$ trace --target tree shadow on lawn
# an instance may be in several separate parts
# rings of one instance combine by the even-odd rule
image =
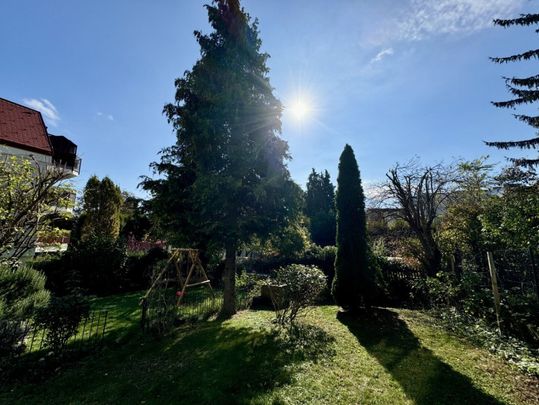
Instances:
[[[181,392],[181,403],[247,403],[278,387],[291,382],[293,375],[293,365],[305,361],[316,361],[322,357],[332,355],[332,337],[317,327],[306,325],[287,333],[273,329],[255,329],[248,327],[235,327],[215,321],[209,323],[168,346],[163,355],[166,359],[174,359],[182,364],[176,370],[178,381],[168,388],[165,383],[155,387],[160,396],[172,390]]]
[[[295,371],[293,366],[304,361],[318,361],[321,357],[332,355],[332,337],[322,330],[314,326],[301,327],[292,334],[286,334],[269,327],[252,327],[216,321],[181,327],[175,335],[158,340],[143,336],[128,342],[124,347],[104,353],[75,368],[64,370],[55,378],[43,383],[21,386],[12,394],[7,391],[4,398],[8,403],[54,402],[59,403],[139,403],[143,401],[150,403],[234,404],[264,402],[267,394],[275,388],[291,382]]]
[[[391,374],[404,390],[408,397],[418,404],[501,404],[501,402],[474,386],[470,379],[456,371],[433,354],[429,349],[422,347],[420,341],[409,329],[404,321],[398,318],[398,314],[392,311],[380,308],[372,310],[371,314],[360,314],[355,316],[345,313],[340,313],[336,316],[356,337],[360,343]],[[466,356],[466,352],[461,355]]]

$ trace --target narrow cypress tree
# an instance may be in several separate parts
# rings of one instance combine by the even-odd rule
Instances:
[[[539,74],[527,77],[505,77],[506,85],[513,98],[510,100],[498,102],[493,102],[493,105],[500,108],[509,108],[513,109],[518,106],[535,103],[539,100]],[[535,136],[529,139],[513,141],[508,141],[486,142],[487,145],[502,149],[518,148],[521,149],[537,149],[539,146],[539,137],[537,131],[539,128],[539,116],[533,116],[522,114],[514,114],[515,118],[529,125],[536,130]],[[494,24],[505,28],[513,26],[527,26],[539,24],[539,14],[526,14],[514,19],[500,19],[494,20]],[[539,59],[539,49],[536,49],[505,57],[490,58],[493,62],[501,64],[512,62],[525,61]],[[509,159],[517,166],[533,168],[539,164],[539,158],[513,158]],[[539,28],[535,31],[539,34]]]
[[[332,294],[338,305],[347,310],[353,310],[358,308],[363,300],[364,304],[368,305],[373,283],[372,269],[369,265],[366,231],[365,200],[358,167],[352,148],[347,143],[340,157],[336,198],[337,220],[337,252],[335,264],[335,276],[332,287]]]

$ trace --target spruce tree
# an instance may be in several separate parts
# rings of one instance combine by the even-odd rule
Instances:
[[[518,106],[535,103],[539,100],[539,74],[527,77],[504,77],[508,90],[513,97],[511,100],[492,103],[497,107],[514,109]],[[537,131],[534,137],[529,139],[514,141],[508,141],[486,142],[487,145],[502,149],[509,149],[513,148],[526,149],[537,149],[539,146],[539,136]],[[539,14],[523,14],[519,18],[511,19],[498,19],[494,20],[494,24],[505,28],[515,26],[527,26],[539,24]],[[526,61],[535,59],[539,59],[539,49],[536,49],[505,57],[496,57],[491,59],[494,63],[502,64],[511,62]],[[513,158],[509,159],[517,166],[533,168],[539,165],[539,157],[531,158]],[[539,116],[534,116],[523,114],[515,114],[514,116],[519,120],[529,125],[536,130],[539,130]],[[539,29],[536,29],[537,34]]]
[[[262,53],[257,20],[253,22],[237,0],[216,0],[206,7],[212,31],[209,35],[194,32],[200,48],[201,56],[192,69],[176,80],[176,101],[165,106],[164,112],[176,131],[176,145],[163,151],[161,162],[152,165],[162,179],[146,179],[142,185],[152,193],[154,206],[163,210],[164,222],[169,218],[182,225],[180,240],[195,246],[211,246],[225,251],[224,298],[221,315],[226,317],[236,312],[235,297],[235,285],[236,251],[240,244],[249,242],[254,236],[265,237],[278,228],[286,226],[299,211],[301,190],[290,178],[285,162],[289,157],[287,143],[280,138],[282,105],[274,95],[268,78],[267,53]]]
[[[356,310],[362,303],[368,306],[373,287],[373,279],[372,268],[369,264],[369,252],[366,231],[365,200],[357,162],[352,148],[347,143],[340,157],[336,197],[337,221],[337,252],[335,264],[335,275],[332,287],[332,294],[337,304],[347,310]]]

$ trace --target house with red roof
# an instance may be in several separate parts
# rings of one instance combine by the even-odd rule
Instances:
[[[40,112],[30,108],[8,100],[0,98],[0,159],[12,156],[25,157],[33,159],[43,169],[53,168],[62,170],[62,178],[69,179],[79,175],[82,160],[77,156],[77,145],[64,136],[49,134]],[[69,230],[65,230],[65,236],[50,240],[42,240],[38,237],[35,241],[35,253],[65,250],[69,241]],[[65,211],[72,212],[71,208],[54,207],[54,212]],[[76,196],[73,194],[73,203]]]
[[[0,98],[0,156],[26,156],[31,157],[41,164],[46,165],[53,165],[64,170],[68,179],[79,175],[81,162],[77,155],[77,145],[64,136],[49,134],[40,112],[30,108],[8,100]]]

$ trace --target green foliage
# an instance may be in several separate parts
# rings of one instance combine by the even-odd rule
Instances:
[[[36,236],[45,237],[58,231],[58,228],[49,215],[53,207],[71,207],[72,203],[69,197],[74,191],[72,185],[63,181],[65,177],[63,171],[50,168],[44,168],[32,158],[12,156],[5,158],[0,158],[0,260],[16,262],[28,251],[34,248]]]
[[[263,283],[263,279],[259,275],[245,272],[243,272],[237,276],[236,285],[238,292],[239,297],[242,297],[239,301],[238,309],[243,310],[250,308],[254,298],[261,295],[260,294],[261,287]]]
[[[500,196],[493,196],[488,202],[485,210],[480,218],[484,235],[487,240],[490,247],[502,247],[513,248],[534,247],[539,246],[539,191],[537,187],[515,189],[506,191]]]
[[[81,288],[92,294],[107,295],[124,291],[133,291],[147,289],[154,266],[161,260],[168,258],[168,253],[159,247],[152,248],[145,253],[128,253],[123,241],[97,238],[93,237],[84,242],[69,248],[67,252],[61,254],[47,255],[36,258],[32,262],[33,267],[47,276],[46,288],[56,295],[61,296],[70,294],[74,289]]]
[[[354,309],[360,306],[362,299],[364,304],[369,304],[370,296],[374,283],[374,275],[372,267],[369,262],[369,251],[366,232],[365,200],[358,167],[352,148],[347,144],[340,158],[339,166],[338,185],[336,197],[337,217],[337,252],[335,266],[335,275],[332,287],[332,294],[337,304],[346,309]]]
[[[0,320],[25,320],[30,318],[37,309],[47,305],[49,298],[49,293],[45,288],[45,276],[37,271],[24,266],[18,267],[14,267],[6,265],[0,265]]]
[[[44,339],[45,347],[49,348],[57,354],[59,354],[64,350],[69,339],[76,334],[81,321],[88,316],[90,307],[87,299],[80,295],[71,295],[62,297],[52,297],[48,306],[40,308],[37,312],[35,319],[36,325],[46,330]]]
[[[121,209],[121,225],[120,236],[126,238],[133,237],[138,241],[146,239],[152,230],[153,226],[149,210],[147,206],[147,202],[141,199],[135,197],[127,193],[123,193],[123,203]]]
[[[317,245],[312,245],[299,256],[295,255],[291,256],[286,256],[276,255],[257,257],[239,263],[238,268],[241,273],[245,271],[264,275],[268,275],[279,268],[294,264],[314,266],[322,270],[327,279],[328,285],[328,289],[330,289],[334,275],[334,269],[336,250],[335,246],[327,246],[323,248]]]
[[[116,185],[107,176],[100,180],[94,175],[88,181],[85,187],[83,197],[81,221],[81,233],[80,237],[83,242],[92,237],[116,239],[119,236],[121,221],[120,211],[123,203],[123,199],[120,188]]]
[[[66,275],[73,274],[79,281],[82,288],[93,294],[102,295],[110,294],[119,291],[125,272],[125,267],[127,259],[127,253],[125,245],[123,241],[102,237],[94,236],[90,236],[85,241],[76,245],[71,247],[64,255]]]
[[[296,257],[301,257],[310,246],[309,233],[304,224],[304,217],[298,216],[295,221],[291,221],[287,226],[278,229],[274,231],[264,240],[256,239],[247,245],[248,250],[267,256]]]
[[[471,161],[460,162],[457,168],[458,174],[458,189],[452,192],[438,227],[437,238],[441,248],[446,254],[452,255],[457,249],[464,253],[473,254],[479,252],[485,245],[482,224],[480,218],[485,211],[486,206],[491,198],[491,192],[493,181],[491,171],[494,166],[486,162],[487,156]]]
[[[375,291],[375,299],[377,305],[394,307],[409,306],[416,307],[424,303],[423,291],[414,288],[416,283],[423,280],[422,275],[417,268],[412,267],[403,260],[390,260],[383,255],[377,254],[373,251],[371,261],[377,270],[376,277],[377,285]]]
[[[435,278],[430,278],[424,281],[420,280],[414,286],[416,293],[427,297],[430,307],[441,313],[449,310],[454,311],[461,315],[462,319],[467,319],[471,322],[481,321],[491,328],[495,328],[496,320],[492,291],[486,274],[473,271],[469,268],[466,268],[459,279],[453,274],[445,272],[441,273]],[[515,337],[535,344],[539,344],[539,302],[534,294],[525,292],[519,287],[501,290],[501,310],[500,315],[502,332],[506,335]]]
[[[269,288],[273,291],[272,297],[273,303],[276,309],[276,322],[282,326],[294,324],[298,315],[316,302],[326,287],[326,278],[321,270],[313,266],[293,265],[279,268],[275,273],[275,277],[270,282]]]
[[[445,329],[465,338],[470,341],[479,346],[487,349],[493,354],[501,357],[517,367],[522,371],[531,375],[539,376],[539,350],[535,349],[521,340],[514,337],[500,334],[497,329],[488,322],[481,320],[474,316],[463,313],[455,308],[445,308],[442,310],[438,309],[433,312],[437,320]]]
[[[30,320],[39,309],[45,307],[48,303],[50,298],[50,294],[45,288],[45,277],[37,271],[27,267],[14,267],[6,265],[0,265],[0,370],[4,360],[24,350],[24,334],[21,327],[22,323]]]
[[[321,246],[335,245],[336,222],[335,201],[335,193],[333,184],[331,183],[330,176],[327,170],[323,173],[318,173],[313,169],[308,179],[306,196],[305,213],[309,220],[309,228],[312,241]]]
[[[121,273],[119,283],[119,290],[126,291],[132,291],[141,290],[148,288],[152,272],[155,266],[162,261],[168,259],[169,253],[161,248],[159,247],[154,247],[144,253],[128,254],[126,263],[122,272]]]
[[[222,315],[227,316],[235,312],[234,278],[236,249],[243,243],[249,243],[253,236],[263,237],[284,226],[299,213],[301,190],[291,179],[285,162],[289,157],[287,143],[280,138],[282,105],[275,97],[268,77],[267,54],[262,53],[257,21],[251,22],[250,16],[241,8],[237,0],[219,0],[206,7],[212,31],[208,36],[197,31],[195,36],[201,49],[201,57],[192,68],[176,81],[176,101],[164,107],[164,112],[176,131],[177,140],[175,145],[163,150],[161,161],[152,166],[162,179],[143,181],[143,187],[152,193],[154,212],[162,212],[164,220],[159,221],[176,234],[176,240],[205,249],[210,245],[226,249],[228,258],[224,277],[225,297]]]

